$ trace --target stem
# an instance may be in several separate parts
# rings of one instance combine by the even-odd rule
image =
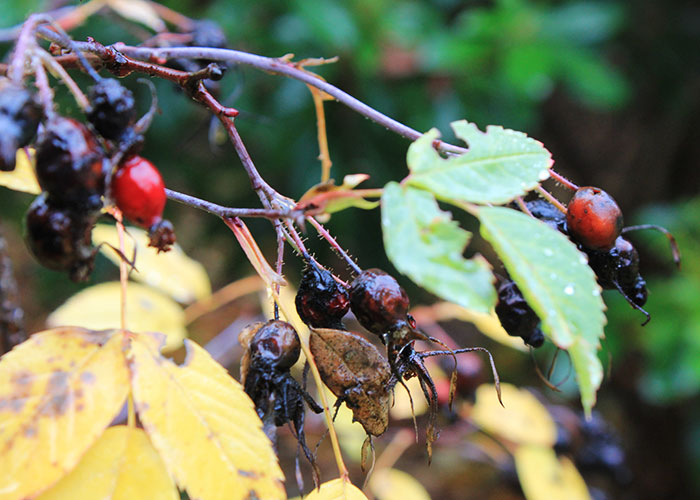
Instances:
[[[166,188],[166,194],[168,198],[184,205],[204,211],[223,218],[231,218],[240,217],[276,219],[284,218],[288,218],[292,219],[303,216],[303,211],[294,209],[290,210],[264,209],[242,208],[237,208],[225,207],[199,198],[172,190]]]
[[[38,59],[34,59],[32,63],[35,69],[35,86],[37,87],[45,117],[49,120],[55,116],[54,105],[54,100],[53,102],[54,94],[52,89],[50,86],[46,72],[42,64]]]
[[[357,274],[361,274],[362,270],[347,252],[340,246],[332,235],[313,217],[308,217],[305,219],[310,222],[322,237],[328,241],[330,245],[350,266]]]
[[[312,375],[317,386],[331,440],[331,443],[340,477],[345,481],[348,480],[348,471],[343,460],[338,438],[336,434],[330,409],[324,388],[324,385],[313,356],[308,345],[308,335],[307,342],[300,341],[302,350],[308,361],[311,368]],[[273,287],[271,290],[274,298],[286,319],[292,323],[297,332],[302,331],[308,328],[303,324],[297,324],[296,316],[290,313],[286,308],[284,303],[276,292]]]
[[[55,22],[50,22],[50,26],[54,29],[50,29],[45,26],[41,26],[37,28],[37,34],[62,47],[73,52],[83,70],[96,82],[101,80],[102,78],[87,60],[82,52],[76,46],[76,42],[64,31],[62,27]]]
[[[120,300],[121,304],[120,311],[120,326],[122,330],[127,330],[126,315],[127,287],[128,271],[125,260],[121,258],[119,267],[120,273],[121,295]],[[125,255],[124,234],[124,229],[121,212],[117,209],[115,207],[113,213],[117,218],[117,228],[119,244],[119,250],[123,256]]]
[[[61,65],[56,62],[48,53],[40,49],[39,54],[40,59],[55,76],[64,82],[73,96],[80,108],[84,111],[90,107],[88,100],[80,88]]]
[[[282,275],[282,271],[284,259],[285,235],[281,224],[279,221],[275,221],[275,226],[277,242],[277,251],[276,270],[277,274]],[[274,301],[274,319],[279,320],[279,306],[277,301]],[[277,282],[275,292],[279,296],[280,291],[280,284]]]
[[[580,188],[575,184],[556,172],[550,167],[549,172],[551,177],[558,182],[564,186],[574,191]]]
[[[563,213],[566,214],[568,209],[557,199],[542,187],[538,185],[534,190]]]

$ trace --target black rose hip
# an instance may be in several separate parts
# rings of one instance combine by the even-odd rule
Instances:
[[[296,309],[302,321],[310,327],[319,328],[330,328],[343,329],[342,320],[350,308],[349,294],[344,286],[336,281],[331,272],[316,265],[313,261],[310,261],[304,271],[295,300]]]

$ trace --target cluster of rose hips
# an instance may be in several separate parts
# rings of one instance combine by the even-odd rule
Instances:
[[[107,78],[96,82],[89,92],[88,125],[74,119],[58,115],[51,110],[44,114],[32,92],[5,79],[0,80],[0,123],[7,132],[0,137],[0,169],[14,170],[14,156],[17,148],[28,146],[36,134],[36,173],[42,192],[31,205],[26,215],[26,242],[36,259],[46,267],[67,272],[73,281],[88,279],[93,267],[96,250],[92,245],[91,231],[104,206],[115,204],[127,219],[149,230],[152,245],[165,252],[175,240],[171,223],[161,218],[166,199],[165,189],[160,173],[148,160],[137,155],[144,141],[138,124],[134,98],[131,92],[115,79]]]
[[[633,244],[622,236],[624,232],[641,228],[651,228],[663,231],[671,242],[675,261],[680,262],[674,239],[664,229],[656,226],[642,226],[623,228],[623,217],[619,206],[609,194],[596,187],[580,187],[575,191],[564,212],[545,200],[534,200],[526,203],[526,209],[533,216],[569,237],[588,258],[588,264],[595,273],[600,286],[607,290],[617,290],[631,306],[645,314],[647,323],[651,317],[643,308],[648,296],[646,282],[639,272],[639,255]],[[536,347],[543,345],[544,337],[539,327],[539,318],[526,302],[516,284],[508,278],[498,277],[498,301],[496,312],[502,325],[509,335],[522,337],[526,344]]]

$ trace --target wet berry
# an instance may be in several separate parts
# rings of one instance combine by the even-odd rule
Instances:
[[[136,120],[136,112],[134,98],[132,92],[123,86],[117,79],[105,78],[94,85],[90,90],[89,96],[90,108],[88,112],[88,119],[99,133],[107,139],[114,140],[119,139],[128,127],[134,124]]]
[[[617,238],[621,232],[623,224],[622,212],[613,198],[601,189],[593,187],[582,187],[577,190],[567,206],[567,224],[570,236],[588,249],[599,250],[608,250],[613,247]]]
[[[92,133],[82,124],[70,118],[58,117],[48,122],[40,134],[37,144],[36,163],[36,173],[40,184],[55,204],[77,210],[95,211],[101,208],[105,187],[105,178],[109,163]]]
[[[371,332],[380,335],[397,330],[407,325],[407,315],[410,304],[409,299],[405,291],[392,276],[379,269],[368,269],[359,274],[353,282],[350,289],[350,297],[351,309],[362,326]]]
[[[297,312],[304,323],[311,327],[318,328],[330,328],[343,329],[342,320],[350,308],[349,296],[345,287],[336,281],[328,270],[320,268],[311,260],[304,271],[295,300]]]
[[[621,237],[618,237],[613,248],[607,251],[595,251],[587,250],[590,266],[596,274],[599,284],[605,289],[616,289],[618,285],[624,288],[633,286],[639,274],[639,257],[637,252],[633,245],[627,240]]]
[[[0,132],[0,170],[5,171],[14,170],[17,149],[26,146],[35,135],[42,115],[42,110],[34,95],[24,88],[15,84],[6,78],[0,78]]]
[[[498,294],[498,300],[495,311],[503,327],[510,336],[518,336],[522,338],[525,343],[534,347],[540,347],[544,342],[544,335],[538,326],[540,321],[537,315],[527,303],[515,282],[509,279],[499,277]]]
[[[139,156],[133,156],[121,164],[112,181],[112,195],[117,206],[122,212],[126,218],[143,227],[150,228],[162,219],[162,214],[166,200],[165,187],[160,173],[152,163]]]
[[[93,268],[95,254],[91,242],[91,232],[95,219],[91,217],[86,218],[83,214],[54,206],[47,194],[43,193],[31,205],[26,215],[26,231],[25,238],[29,248],[39,262],[47,268],[68,272],[71,279],[75,281],[83,281],[88,278]]]
[[[546,200],[538,199],[526,202],[526,207],[534,217],[546,223],[551,227],[567,235],[566,215],[560,210]]]
[[[258,365],[263,364],[268,367],[282,370],[291,368],[299,358],[301,349],[300,341],[296,331],[289,323],[278,320],[270,320],[259,328],[250,342],[250,349],[251,363]]]

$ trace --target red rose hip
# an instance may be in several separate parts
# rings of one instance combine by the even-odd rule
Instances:
[[[117,206],[126,218],[145,228],[149,228],[161,220],[166,200],[165,187],[161,175],[155,166],[147,160],[139,156],[133,156],[121,164],[112,181],[112,195]]]
[[[621,232],[623,224],[622,212],[613,198],[603,190],[595,187],[581,187],[575,193],[567,206],[567,224],[570,236],[587,248],[594,250],[608,250],[612,248]]]

